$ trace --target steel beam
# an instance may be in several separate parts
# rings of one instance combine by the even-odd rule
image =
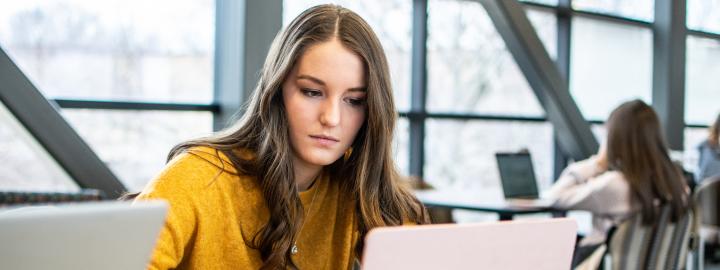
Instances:
[[[568,87],[560,72],[545,49],[529,20],[522,5],[515,0],[473,0],[480,2],[485,8],[494,24],[524,75],[545,111],[548,118],[553,125],[560,147],[574,160],[584,159],[597,152],[598,143],[591,131],[589,123],[585,120],[569,92]]]

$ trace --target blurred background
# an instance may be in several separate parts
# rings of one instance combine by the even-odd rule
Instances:
[[[128,191],[139,191],[164,165],[170,147],[184,140],[206,135],[224,126],[252,88],[270,40],[281,27],[308,7],[329,1],[299,0],[248,1],[200,0],[26,0],[20,1],[0,0],[0,47],[48,100]],[[494,153],[527,149],[531,152],[540,189],[548,188],[569,159],[556,143],[554,128],[484,7],[477,2],[444,0],[331,1],[356,11],[375,29],[389,59],[395,98],[400,117],[394,141],[396,161],[403,174],[418,176],[437,189],[474,190],[480,195],[502,193]],[[652,103],[655,6],[654,0],[527,0],[521,4],[550,57],[559,63],[572,97],[600,142],[604,136],[604,122],[611,110],[624,101],[637,98]],[[697,164],[697,145],[707,137],[707,127],[720,111],[720,90],[717,83],[720,70],[720,0],[687,0],[684,100],[678,101],[684,117],[684,138],[673,154],[691,172]],[[83,187],[4,104],[0,108],[0,189],[23,191],[76,191]],[[426,62],[413,60],[413,48],[424,47]],[[413,32],[426,28],[426,36],[414,41]],[[427,102],[413,104],[413,99],[423,94]],[[425,84],[412,83],[414,77],[425,76]],[[426,17],[416,15],[423,6]]]

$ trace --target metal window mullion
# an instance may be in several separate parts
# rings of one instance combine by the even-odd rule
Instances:
[[[409,154],[409,162],[410,174],[419,177],[423,182],[425,155],[425,136],[426,126],[425,121],[427,86],[427,20],[428,16],[427,11],[428,0],[413,0],[412,35],[412,50],[411,101],[411,113],[418,114],[408,116],[409,124],[409,139],[410,143]]]
[[[204,111],[215,112],[219,110],[219,106],[215,104],[200,104],[178,103],[139,102],[119,101],[89,100],[61,99],[50,99],[61,108],[66,109],[88,109],[111,110],[136,110],[145,111],[149,110],[168,111]]]
[[[556,64],[560,73],[564,80],[566,87],[569,91],[570,84],[569,83],[571,75],[571,44],[572,22],[572,0],[559,0],[556,16],[557,26],[557,53]],[[553,179],[558,179],[560,175],[569,162],[568,154],[562,149],[559,142],[559,138],[556,134],[555,129],[553,129]]]
[[[253,90],[259,78],[260,72],[269,48],[277,32],[282,28],[282,0],[268,0],[258,1],[246,0],[242,1],[230,0],[216,0],[216,18],[214,72],[214,104],[218,104],[219,110],[214,115],[214,129],[218,130],[223,128],[234,120]]]
[[[655,1],[655,21],[653,25],[653,69],[652,104],[661,121],[663,130],[670,148],[676,150],[683,150],[684,134],[685,97],[686,49],[687,28],[686,23],[686,0],[669,0],[667,1]]]

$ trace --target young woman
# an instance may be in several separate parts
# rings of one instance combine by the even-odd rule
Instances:
[[[720,116],[719,114],[716,120],[710,129],[708,138],[698,146],[699,156],[698,169],[695,180],[699,182],[705,179],[713,176],[720,175]]]
[[[212,137],[182,143],[171,150],[166,168],[149,184],[135,200],[164,199],[170,203],[170,211],[151,260],[150,269],[267,269],[288,268],[311,269],[345,269],[353,267],[362,250],[364,236],[371,229],[382,226],[429,223],[422,205],[402,184],[392,158],[391,145],[396,116],[387,62],[378,38],[365,21],[352,11],[333,5],[320,5],[307,10],[294,19],[275,39],[267,56],[258,85],[241,120]]]
[[[569,165],[548,192],[548,197],[554,199],[557,207],[572,210],[585,210],[592,213],[593,231],[580,241],[573,260],[574,265],[579,263],[597,247],[605,241],[608,230],[633,214],[640,214],[646,224],[650,224],[658,218],[658,204],[668,204],[672,206],[674,219],[684,214],[688,206],[688,189],[681,171],[670,159],[657,115],[651,107],[638,99],[622,104],[612,112],[607,122],[607,141],[600,149],[598,154],[588,159]]]

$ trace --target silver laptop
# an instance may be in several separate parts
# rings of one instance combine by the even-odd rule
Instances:
[[[565,218],[541,219],[486,223],[387,227],[372,230],[366,238],[362,269],[367,270],[392,269],[487,269],[522,270],[528,269],[546,270],[569,269],[575,244],[577,226],[574,220]]]
[[[104,202],[32,207],[26,207],[15,209],[0,209],[0,247],[0,269],[58,269],[62,270],[91,269],[146,269],[159,232],[163,224],[168,205],[161,201],[151,201],[132,204],[128,202]]]

